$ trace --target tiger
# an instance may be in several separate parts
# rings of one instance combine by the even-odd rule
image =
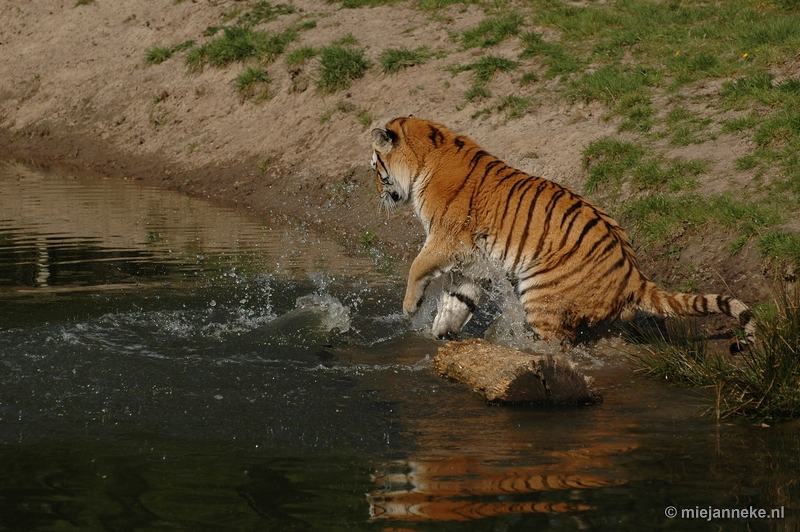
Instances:
[[[375,172],[380,201],[388,211],[410,202],[426,233],[424,244],[411,265],[402,310],[411,318],[424,302],[426,288],[435,279],[449,272],[455,278],[440,296],[432,330],[435,337],[455,338],[477,310],[484,292],[479,264],[492,263],[508,277],[524,310],[528,326],[544,341],[576,342],[576,332],[615,320],[630,321],[640,312],[646,315],[665,317],[725,314],[739,321],[745,336],[731,345],[732,352],[754,341],[756,327],[750,309],[740,300],[726,295],[671,293],[660,288],[642,272],[629,239],[618,223],[592,202],[556,182],[515,169],[481,148],[476,142],[433,121],[401,116],[372,131],[372,167]]]

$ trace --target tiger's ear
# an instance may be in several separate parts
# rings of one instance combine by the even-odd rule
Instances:
[[[376,128],[372,130],[372,137],[377,148],[380,152],[385,154],[391,150],[397,140],[396,134],[386,129]]]

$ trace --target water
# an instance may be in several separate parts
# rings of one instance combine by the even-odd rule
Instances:
[[[405,281],[375,265],[375,258],[345,255],[334,242],[281,219],[260,221],[198,201],[116,180],[84,179],[7,164],[0,171],[0,530],[363,530],[367,531],[524,530],[797,530],[800,425],[794,422],[766,428],[743,422],[721,423],[700,415],[709,395],[634,376],[617,340],[564,352],[596,377],[605,399],[603,405],[578,408],[500,408],[487,406],[463,388],[432,375],[429,359],[441,345],[399,314]],[[745,508],[783,509],[782,519],[689,519],[681,510]],[[478,316],[472,326],[510,344],[524,340],[509,308],[500,324],[490,325],[497,312]],[[671,505],[679,511],[673,520],[664,514]]]

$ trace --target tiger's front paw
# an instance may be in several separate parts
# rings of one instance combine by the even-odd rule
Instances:
[[[403,306],[403,311],[406,316],[411,317],[418,311],[420,305],[416,298],[410,299],[407,295],[404,301]]]
[[[403,311],[406,316],[411,317],[419,310],[424,298],[424,291],[409,289],[407,289],[403,304]]]

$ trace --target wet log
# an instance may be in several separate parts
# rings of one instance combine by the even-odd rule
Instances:
[[[602,402],[602,395],[593,388],[593,379],[581,373],[575,365],[562,357],[551,355],[534,355],[493,344],[481,339],[472,339],[464,341],[451,342],[440,348],[438,354],[433,360],[434,367],[441,376],[463,383],[491,404],[546,404],[550,405],[577,404],[596,404]]]

